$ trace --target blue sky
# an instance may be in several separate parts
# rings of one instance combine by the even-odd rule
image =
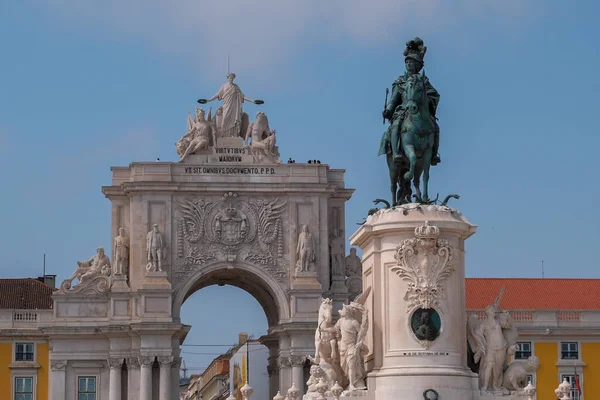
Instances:
[[[480,229],[467,243],[467,276],[540,277],[542,259],[547,277],[597,277],[599,231],[597,164],[600,138],[596,117],[600,89],[597,15],[600,7],[592,1],[492,1],[332,0],[229,2],[129,0],[95,2],[77,0],[25,1],[0,3],[0,167],[4,180],[0,206],[3,224],[0,275],[7,277],[40,275],[44,252],[47,256],[47,270],[63,279],[75,268],[75,261],[91,256],[98,245],[110,248],[110,205],[99,188],[110,183],[110,166],[145,160],[177,160],[173,144],[185,130],[187,112],[193,110],[196,98],[212,96],[225,80],[227,53],[237,82],[248,97],[264,99],[263,109],[277,132],[282,159],[319,159],[335,168],[345,168],[347,186],[357,189],[347,206],[347,232],[349,236],[377,197],[389,197],[385,161],[377,155],[385,90],[402,71],[404,42],[418,34],[427,44],[426,73],[440,93],[441,164],[433,169],[430,188],[436,194],[459,193],[462,199],[452,202]],[[197,325],[188,336],[188,343],[232,343],[243,329],[258,336],[267,329],[260,305],[239,289],[211,287],[194,294],[184,305],[184,322]],[[206,304],[216,299],[228,309],[229,317],[212,328],[200,327],[200,314],[212,312]],[[206,366],[213,356],[187,354],[188,365]],[[246,110],[253,114],[259,106],[247,105]]]

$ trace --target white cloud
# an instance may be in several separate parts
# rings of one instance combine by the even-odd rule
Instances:
[[[120,40],[128,36],[140,39],[166,53],[192,62],[205,78],[214,79],[216,73],[221,81],[226,65],[227,54],[231,53],[232,70],[244,70],[247,75],[256,75],[251,71],[260,69],[262,74],[275,72],[275,66],[290,61],[298,50],[320,41],[343,40],[356,45],[368,45],[374,43],[396,42],[399,34],[403,36],[409,31],[424,35],[449,28],[469,19],[487,16],[506,20],[509,31],[517,16],[534,7],[521,0],[488,1],[484,0],[300,0],[229,0],[225,1],[181,0],[174,1],[154,0],[49,0],[50,8],[73,24],[79,24],[83,27],[95,26],[101,29],[102,35]]]

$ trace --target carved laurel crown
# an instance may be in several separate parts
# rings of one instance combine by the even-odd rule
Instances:
[[[437,239],[439,236],[439,229],[438,227],[429,225],[429,221],[425,221],[425,225],[415,228],[415,236],[419,239]]]

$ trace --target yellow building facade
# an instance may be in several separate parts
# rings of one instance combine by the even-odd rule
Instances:
[[[47,400],[49,396],[49,344],[47,338],[38,328],[38,324],[43,321],[49,321],[52,317],[52,303],[51,298],[52,288],[39,280],[26,278],[28,279],[0,279],[0,400]]]
[[[541,366],[529,377],[537,390],[537,400],[552,400],[556,398],[554,391],[565,377],[573,385],[572,400],[593,399],[600,399],[600,279],[520,279],[468,278],[466,287],[467,307],[470,313],[476,313],[481,316],[486,306],[493,303],[501,288],[506,288],[500,303],[500,309],[509,311],[514,319],[519,335],[519,350],[513,358],[524,360],[531,356],[538,357]],[[576,388],[575,375],[577,375],[581,392]]]

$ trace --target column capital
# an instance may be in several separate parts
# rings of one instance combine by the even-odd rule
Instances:
[[[289,362],[290,366],[303,366],[305,363],[307,358],[306,356],[294,355],[290,355],[289,358]]]
[[[65,360],[51,360],[50,362],[51,370],[56,371],[65,370],[67,365],[67,361]]]
[[[279,374],[279,370],[278,369],[277,364],[270,364],[268,365],[267,366],[267,372],[269,377],[274,376]]]
[[[174,357],[172,356],[158,356],[157,359],[159,363],[161,368],[164,367],[171,367],[173,362],[174,362]]]
[[[175,368],[179,369],[181,367],[182,361],[182,357],[176,356],[174,357],[173,358],[172,367]]]
[[[290,357],[288,356],[281,356],[277,358],[277,365],[279,369],[283,368],[287,368],[291,367]]]
[[[107,359],[108,364],[111,369],[118,369],[122,368],[122,363],[123,365],[124,358],[112,357]]]
[[[137,355],[134,357],[130,357],[126,360],[128,368],[138,368],[140,367],[140,363]]]
[[[138,359],[140,366],[152,366],[153,362],[154,364],[155,357],[153,356],[139,356]]]

